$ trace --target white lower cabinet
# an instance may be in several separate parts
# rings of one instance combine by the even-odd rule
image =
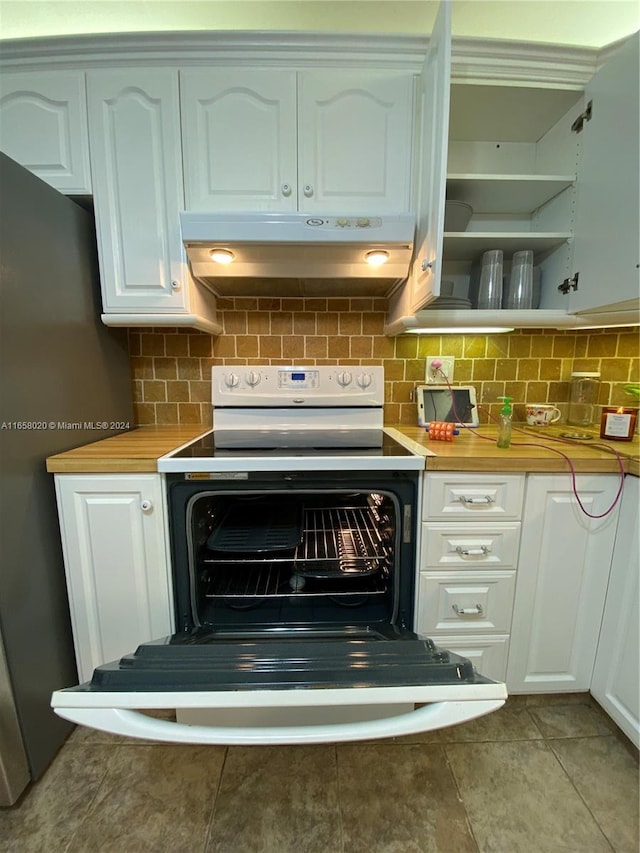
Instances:
[[[435,472],[424,477],[418,585],[415,616],[416,632],[432,638],[439,647],[449,649],[471,660],[480,674],[500,681],[505,680],[515,587],[525,476],[521,475],[473,474],[462,472]]]
[[[140,643],[171,634],[173,627],[165,502],[162,476],[157,474],[116,475],[84,475],[58,474],[55,479],[64,559],[77,663],[80,682],[89,680],[95,667],[132,651]]]
[[[625,485],[611,570],[610,582],[608,587],[591,688],[594,697],[638,748],[640,748],[640,589],[640,531],[639,527],[640,479],[627,475]]]
[[[527,479],[507,675],[508,692],[519,693],[588,691],[590,687],[609,576],[618,516],[617,507],[603,518],[590,518],[580,510],[568,474],[556,475],[529,475]],[[604,474],[576,476],[577,490],[582,504],[589,513],[596,516],[603,514],[611,506],[619,486],[619,476]]]

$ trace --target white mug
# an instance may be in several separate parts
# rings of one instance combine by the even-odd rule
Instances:
[[[527,403],[525,408],[526,410],[526,420],[528,425],[535,426],[545,426],[557,422],[561,416],[560,410],[556,407],[550,404]]]

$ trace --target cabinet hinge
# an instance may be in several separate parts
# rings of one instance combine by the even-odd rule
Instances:
[[[577,273],[571,278],[566,279],[558,286],[558,290],[564,294],[564,295],[568,294],[570,290],[576,291],[578,288],[579,272],[575,272]]]
[[[571,131],[577,133],[582,132],[585,121],[590,121],[592,117],[592,101],[588,101],[586,108],[574,121],[571,126]]]

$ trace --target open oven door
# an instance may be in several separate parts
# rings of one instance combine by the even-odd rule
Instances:
[[[507,696],[506,686],[478,675],[470,662],[408,631],[358,628],[292,631],[236,635],[198,631],[140,645],[134,654],[97,668],[90,683],[54,692],[51,704],[57,714],[76,723],[122,735],[171,742],[207,744],[291,744],[351,741],[404,735],[445,727],[478,717],[502,707]],[[147,712],[175,708],[176,720],[160,718]]]

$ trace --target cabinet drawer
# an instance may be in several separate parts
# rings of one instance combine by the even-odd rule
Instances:
[[[520,521],[503,524],[464,524],[460,523],[444,524],[431,523],[422,525],[420,569],[491,570],[516,567],[520,534]]]
[[[420,579],[416,623],[426,635],[451,634],[510,633],[515,583],[515,572],[476,573],[458,572],[453,576],[449,573],[421,573]]]
[[[424,481],[423,520],[450,520],[464,518],[475,521],[503,519],[508,520],[517,520],[521,517],[524,489],[524,475],[495,475],[434,472],[426,474]]]
[[[437,647],[447,649],[470,660],[478,672],[485,677],[499,681],[504,681],[506,676],[509,642],[509,635],[493,636],[466,636],[445,635],[437,637]]]

